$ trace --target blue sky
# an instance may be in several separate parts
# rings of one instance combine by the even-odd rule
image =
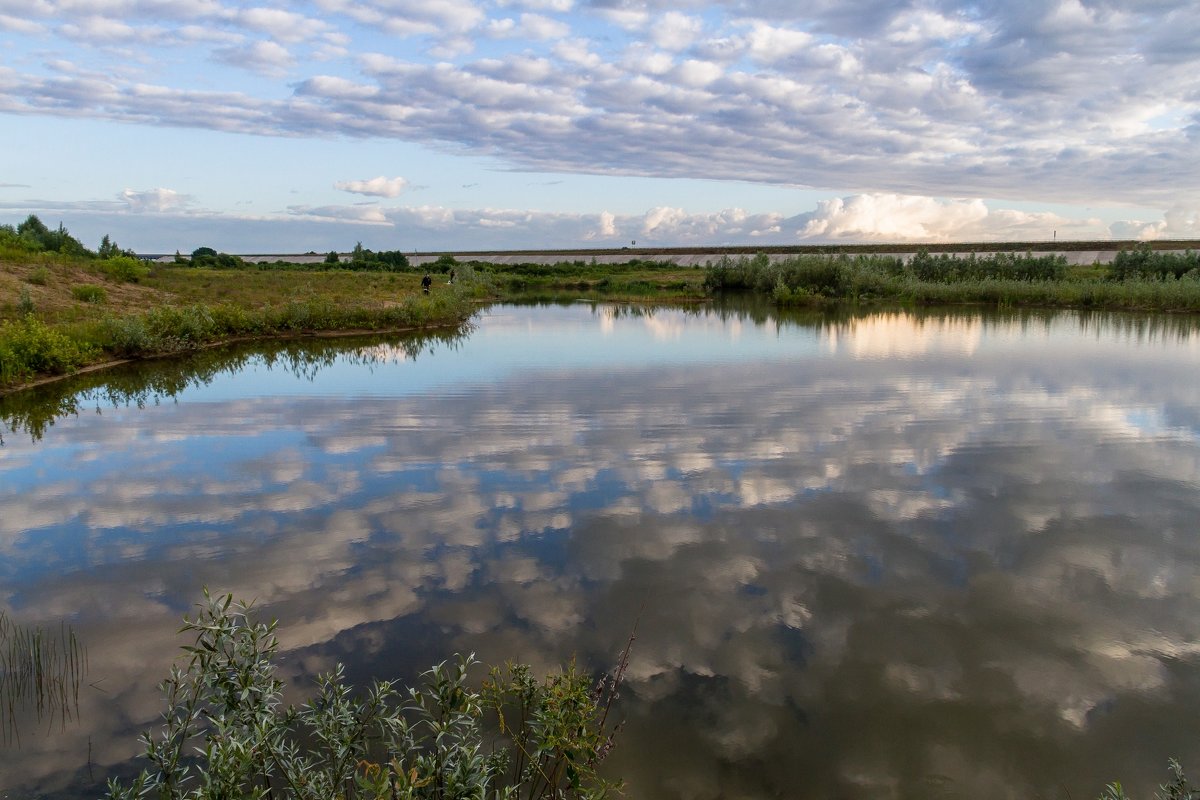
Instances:
[[[891,0],[787,2],[780,0],[335,0],[241,3],[221,0],[0,0],[0,221],[13,223],[34,212],[94,245],[104,233],[141,252],[169,252],[207,245],[231,252],[297,252],[349,248],[445,250],[819,242],[1198,237],[1200,224],[1200,7],[1184,0],[1001,1]]]

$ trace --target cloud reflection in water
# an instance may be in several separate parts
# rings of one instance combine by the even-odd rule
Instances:
[[[21,754],[0,753],[6,775],[17,757],[28,782],[53,789],[91,741],[100,773],[134,750],[129,726],[149,725],[161,704],[153,688],[174,652],[173,629],[203,584],[252,598],[282,620],[290,676],[308,675],[346,659],[353,674],[410,672],[458,650],[549,665],[575,654],[591,668],[611,660],[642,613],[625,707],[631,721],[613,761],[637,797],[896,796],[1091,796],[1111,777],[1154,781],[1166,756],[1197,759],[1198,628],[1200,465],[1197,336],[1186,328],[1149,330],[1126,318],[884,314],[797,323],[747,315],[659,310],[648,316],[581,307],[497,310],[465,344],[416,362],[386,356],[370,363],[373,378],[400,391],[341,392],[316,370],[306,393],[279,374],[280,391],[230,398],[219,374],[194,398],[60,421],[39,443],[8,440],[0,453],[0,592],[14,616],[72,619],[106,688],[82,699],[89,728],[27,743]]]

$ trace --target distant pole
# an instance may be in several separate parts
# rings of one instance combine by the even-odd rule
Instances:
[[[1056,241],[1056,228],[1053,232],[1052,238],[1055,243]]]

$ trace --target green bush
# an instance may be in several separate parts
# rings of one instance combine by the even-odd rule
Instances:
[[[7,385],[30,377],[37,374],[59,374],[72,371],[87,361],[95,351],[87,345],[75,341],[60,331],[53,329],[30,315],[21,320],[0,323],[0,385]]]
[[[117,255],[112,257],[103,259],[97,262],[96,266],[99,271],[111,279],[120,282],[136,282],[150,274],[150,268],[138,258],[127,255]]]
[[[45,286],[49,282],[51,275],[50,271],[45,266],[41,266],[31,271],[26,279],[28,283],[41,286]]]
[[[93,303],[101,303],[106,301],[107,297],[107,292],[105,288],[101,286],[92,284],[79,284],[71,287],[71,292],[74,298],[82,302]]]
[[[1189,250],[1183,253],[1153,251],[1149,244],[1144,243],[1131,250],[1123,250],[1117,253],[1110,268],[1110,277],[1115,281],[1157,279],[1179,279],[1200,267],[1200,254]]]
[[[167,702],[162,730],[145,733],[140,740],[151,766],[128,786],[110,780],[108,795],[115,800],[142,798],[346,798],[603,798],[619,788],[599,776],[596,769],[613,744],[607,718],[627,663],[628,646],[614,675],[595,685],[571,666],[541,682],[525,666],[492,671],[481,692],[470,688],[471,656],[435,666],[422,675],[422,686],[405,689],[394,681],[376,681],[362,693],[346,685],[342,666],[318,678],[316,696],[302,707],[282,706],[283,683],[276,677],[276,624],[254,621],[248,603],[233,603],[231,595],[214,598],[206,591],[199,611],[182,629],[196,637],[161,687]]]

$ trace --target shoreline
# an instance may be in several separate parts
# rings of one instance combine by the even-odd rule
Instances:
[[[0,401],[9,396],[73,378],[126,365],[170,358],[185,357],[190,354],[227,346],[256,342],[281,341],[301,339],[328,339],[378,335],[382,336],[423,331],[444,330],[467,324],[469,318],[458,323],[394,328],[372,329],[320,330],[283,333],[273,333],[251,336],[241,336],[207,342],[182,350],[104,361],[86,365],[68,373],[41,376],[29,382],[0,389]]]

